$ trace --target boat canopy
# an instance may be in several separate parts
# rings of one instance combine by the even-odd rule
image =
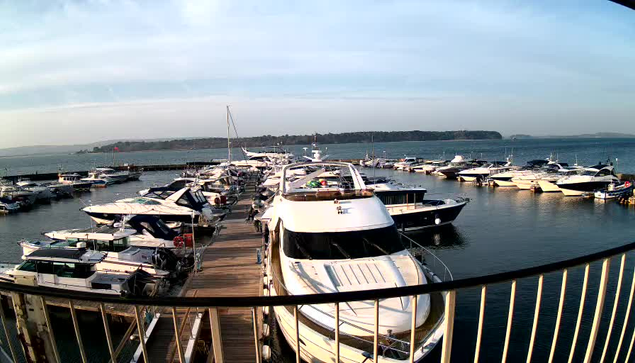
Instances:
[[[94,264],[103,260],[106,255],[100,252],[87,250],[82,248],[78,249],[47,248],[46,248],[42,248],[34,251],[25,257],[26,260],[35,260],[44,261],[76,263]]]

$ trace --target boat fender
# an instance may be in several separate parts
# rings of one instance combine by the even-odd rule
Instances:
[[[268,306],[263,306],[262,309],[263,314],[265,315],[269,315],[270,309],[270,307]]]
[[[439,217],[438,215],[436,216],[435,217],[435,221],[434,219],[435,225],[440,225],[442,221]]]
[[[270,334],[270,326],[268,324],[264,323],[262,326],[262,333],[263,337],[268,337]]]
[[[263,345],[262,348],[262,359],[266,361],[268,361],[272,358],[271,349],[268,345]]]
[[[263,296],[269,296],[269,292],[268,288],[264,288],[263,291]]]

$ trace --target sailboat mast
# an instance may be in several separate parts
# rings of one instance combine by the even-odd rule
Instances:
[[[229,107],[227,104],[226,109],[226,115],[227,131],[227,135],[228,155],[228,163],[231,163],[231,151],[230,132],[229,113]]]

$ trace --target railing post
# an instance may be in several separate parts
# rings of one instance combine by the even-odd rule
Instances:
[[[3,305],[2,306],[2,302],[0,299],[0,317],[3,327],[4,334],[6,339],[7,339],[7,344],[9,348],[12,358],[13,362],[18,362],[17,356],[9,335],[7,325],[6,318]]]
[[[485,306],[486,303],[487,285],[483,285],[481,291],[481,297],[479,313],[479,320],[478,324],[476,341],[475,350],[474,363],[478,363],[480,354],[480,350],[484,320]]]
[[[112,338],[109,327],[107,316],[105,311],[105,307],[103,303],[98,304],[100,308],[100,312],[102,319],[106,336],[108,348],[111,359],[112,362],[116,362],[116,357],[114,353],[113,343]]]
[[[261,363],[262,359],[261,358],[261,352],[259,340],[258,328],[257,317],[256,308],[252,306],[252,320],[254,335],[255,346],[256,352],[256,361],[257,363]]]
[[[175,336],[175,342],[180,363],[185,363],[184,355],[183,354],[182,345],[179,326],[178,323],[176,306],[171,308],[172,311],[173,321]]]
[[[530,363],[533,354],[533,350],[535,339],[539,318],[541,302],[541,299],[543,288],[544,275],[541,274],[539,277],[536,298],[534,317],[530,341],[527,358],[527,363]]]
[[[78,344],[79,349],[82,362],[85,363],[87,362],[87,359],[82,340],[77,317],[73,301],[69,299],[69,307],[76,337]]]
[[[144,358],[144,362],[149,362],[148,357],[145,339],[145,330],[142,318],[141,319],[140,310],[139,308],[136,304],[134,307],[135,311],[135,315],[137,326],[137,328],[139,335],[140,344],[142,349],[142,353]]]
[[[622,346],[626,330],[629,320],[635,289],[635,269],[634,269],[629,297],[622,327],[618,344],[615,350],[615,355],[613,363],[617,363],[620,354],[621,346]],[[624,361],[628,361],[628,357],[627,359]],[[635,337],[635,331],[634,334]]]
[[[502,363],[506,362],[508,351],[512,325],[515,303],[516,288],[517,282],[516,280],[512,280],[511,287],[510,298],[508,315],[507,324],[502,359]]]
[[[574,355],[576,346],[584,308],[587,289],[588,281],[589,274],[590,264],[587,263],[585,267],[583,284],[581,294],[579,307],[577,319],[571,348],[569,356],[568,363],[572,363]]]
[[[565,297],[567,284],[568,271],[566,268],[563,272],[560,296],[553,336],[548,363],[552,363],[553,361],[557,344],[560,326],[564,304]]]
[[[584,360],[584,363],[590,363],[592,356],[601,320],[601,314],[603,309],[607,287],[608,275],[609,272],[610,258],[606,258],[603,262],[600,283],[593,322],[588,344]]]
[[[220,320],[218,314],[218,309],[215,307],[208,309],[210,319],[210,323],[212,338],[213,351],[215,363],[223,363],[224,361],[223,347],[221,335]]]
[[[626,254],[623,254],[621,258],[620,268],[618,276],[618,280],[616,288],[614,302],[609,325],[606,336],[601,358],[600,359],[600,363],[604,362],[612,333],[613,328],[619,302],[621,289],[623,278],[626,259]]]
[[[296,363],[301,363],[301,351],[299,327],[299,310],[297,305],[295,305],[294,308],[294,321],[295,327],[296,349]]]
[[[452,343],[455,311],[456,297],[456,290],[452,290],[447,292],[446,296],[445,307],[445,312],[444,316],[445,322],[445,326],[443,340],[441,360],[442,363],[449,363],[451,358]]]
[[[340,345],[339,341],[340,335],[340,329],[339,324],[340,320],[339,317],[340,311],[339,302],[336,302],[335,305],[335,356],[336,358],[335,363],[340,363]]]
[[[414,354],[415,356],[416,336],[417,321],[418,299],[418,295],[414,295],[412,298],[412,310],[411,327],[410,348],[409,352],[410,358],[410,363],[414,363],[415,361]]]
[[[378,299],[374,301],[374,334],[373,355],[373,359],[374,363],[378,363],[379,349],[379,301]]]

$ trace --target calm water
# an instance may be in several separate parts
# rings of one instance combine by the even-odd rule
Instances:
[[[576,157],[580,164],[593,164],[602,161],[619,159],[619,169],[625,172],[635,173],[635,139],[533,139],[531,140],[500,140],[454,141],[402,142],[365,144],[350,144],[322,145],[331,158],[352,159],[362,158],[367,154],[372,155],[373,147],[377,157],[401,158],[405,155],[429,158],[443,158],[450,159],[456,154],[489,160],[504,160],[507,155],[513,152],[516,163],[521,164],[528,160],[545,158],[552,154],[557,155],[561,162],[575,163]],[[0,157],[0,174],[16,175],[39,172],[55,172],[59,170],[75,171],[86,170],[96,166],[112,164],[113,154],[58,154],[48,155],[9,157]],[[131,163],[139,165],[154,164],[184,163],[188,161],[208,161],[212,159],[227,158],[227,149],[211,149],[207,150],[139,152],[129,153],[116,153],[115,158],[116,164]],[[295,145],[287,148],[296,155],[304,154],[303,146]],[[232,149],[233,158],[242,158],[242,152],[238,149]]]
[[[449,267],[457,279],[517,269],[569,258],[617,246],[632,241],[635,230],[635,209],[614,204],[565,197],[560,194],[542,194],[503,188],[492,189],[449,181],[430,176],[375,170],[376,175],[393,175],[401,181],[426,187],[431,197],[466,196],[472,200],[451,227],[415,234],[415,239],[431,248]],[[456,152],[488,159],[500,159],[513,147],[517,162],[546,157],[551,153],[558,153],[560,160],[573,162],[577,154],[579,163],[588,164],[617,157],[622,171],[635,172],[635,162],[629,159],[635,140],[504,140],[500,141],[405,143],[375,144],[376,153],[385,150],[390,158],[406,154],[434,158],[445,152],[447,158]],[[129,196],[146,187],[166,183],[176,176],[175,172],[145,173],[141,181],[115,186],[85,194],[79,198],[59,201],[37,207],[29,212],[0,217],[0,245],[3,261],[17,261],[21,255],[16,242],[22,238],[39,238],[43,232],[55,229],[90,226],[90,220],[79,210],[85,204],[106,202]],[[509,299],[509,283],[489,288],[488,294],[481,361],[500,361]],[[472,359],[479,306],[480,289],[459,292],[453,357],[458,363]],[[519,281],[509,362],[525,360],[533,315],[537,279]],[[559,293],[561,274],[546,276],[534,361],[545,361],[549,352]],[[0,159],[0,167],[9,167],[11,175],[16,172],[49,171],[64,161],[66,169],[85,169],[104,155],[60,155]],[[567,360],[579,302],[581,271],[576,269],[570,275],[557,357],[557,361]],[[189,152],[124,153],[117,155],[119,161],[141,164],[180,162],[225,157],[224,150],[202,150]],[[350,144],[346,145],[328,145],[328,153],[335,158],[362,158],[370,144]],[[619,263],[616,259],[611,267],[611,283],[604,311],[602,329],[597,343],[602,345],[614,298],[615,280]],[[592,318],[599,277],[599,266],[593,264],[584,319],[588,323]],[[635,261],[628,259],[617,326],[621,326]],[[90,361],[101,361],[105,347],[96,347]],[[79,361],[79,355],[70,348],[64,361]],[[579,342],[587,342],[589,331],[582,329]],[[585,347],[580,344],[575,361],[581,360]],[[617,344],[618,329],[611,340],[611,350]],[[89,320],[84,321],[85,326],[101,325]],[[301,154],[303,150],[299,146],[293,152]],[[626,345],[633,327],[629,326]],[[436,349],[432,359],[440,352]]]

